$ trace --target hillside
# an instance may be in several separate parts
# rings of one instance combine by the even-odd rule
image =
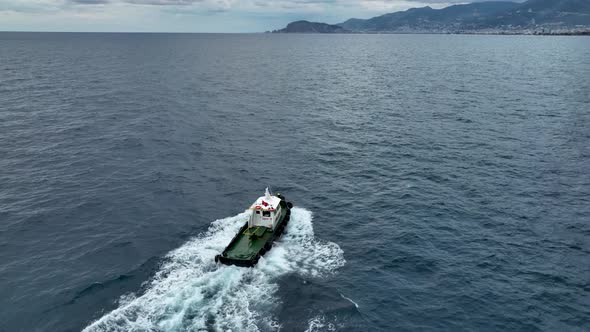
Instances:
[[[482,23],[482,27],[513,26],[520,26],[522,27],[534,25],[553,25],[565,27],[570,27],[578,25],[590,26],[590,0],[530,0],[507,11],[501,15],[494,17],[490,17]]]
[[[434,9],[430,7],[414,8],[398,12],[390,13],[367,19],[352,18],[344,22],[334,25],[304,21],[291,22],[286,28],[274,32],[288,33],[292,32],[301,33],[337,33],[350,32],[373,33],[448,33],[461,32],[466,33],[482,31],[517,33],[525,31],[532,31],[575,30],[590,31],[590,0],[529,0],[522,3],[503,1],[492,1],[450,6],[442,9]]]
[[[278,30],[273,31],[273,33],[345,33],[352,32],[338,25],[332,25],[324,23],[312,22],[302,20],[289,23],[285,28]]]
[[[337,25],[339,25],[350,30],[362,32],[373,32],[396,31],[403,29],[411,30],[412,29],[427,30],[453,28],[461,28],[478,24],[481,24],[490,17],[517,8],[519,4],[512,2],[485,2],[462,5],[455,5],[437,10],[430,7],[414,8],[405,11],[386,14],[366,20],[358,19],[351,19]]]

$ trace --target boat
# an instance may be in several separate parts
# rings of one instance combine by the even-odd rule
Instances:
[[[285,200],[285,197],[280,194],[272,195],[267,187],[264,196],[259,197],[249,208],[251,212],[248,220],[240,229],[221,254],[215,255],[215,261],[227,265],[233,265],[245,267],[252,267],[256,265],[261,257],[271,250],[274,242],[281,237],[290,219],[292,203]]]

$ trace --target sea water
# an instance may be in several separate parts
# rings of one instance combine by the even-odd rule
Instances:
[[[588,37],[406,35],[130,34],[0,33],[0,331],[174,331],[197,330],[304,331],[347,330],[580,330],[590,330],[590,173],[590,43]],[[253,270],[218,265],[213,260],[247,218],[243,210],[269,186],[296,205],[286,234]]]

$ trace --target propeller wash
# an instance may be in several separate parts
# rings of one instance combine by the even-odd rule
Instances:
[[[314,237],[311,211],[294,206],[291,210],[291,217],[283,235],[274,245],[273,249],[260,258],[256,266],[249,268],[223,265],[215,262],[214,257],[220,253],[240,229],[250,218],[252,211],[247,211],[235,216],[214,221],[206,232],[169,253],[159,271],[146,283],[144,292],[137,296],[131,293],[121,297],[118,308],[100,318],[84,329],[84,332],[153,331],[181,331],[214,330],[253,331],[280,330],[280,322],[272,315],[280,300],[277,295],[277,278],[288,273],[294,273],[304,277],[321,277],[329,274],[345,264],[343,252],[337,244],[320,240]]]

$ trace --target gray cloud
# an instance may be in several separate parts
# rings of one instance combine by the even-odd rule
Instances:
[[[203,2],[203,0],[123,0],[123,2],[130,3],[130,4],[147,5],[158,5],[162,6],[171,5],[177,6],[182,5],[191,5],[197,3]]]
[[[108,0],[69,0],[70,3],[81,4],[95,5],[98,4],[105,4],[111,2]]]
[[[117,2],[122,3],[126,3],[138,5],[153,5],[164,6],[168,5],[175,6],[192,5],[192,4],[204,2],[204,0],[67,0],[71,3],[86,5],[91,5],[112,3]]]

